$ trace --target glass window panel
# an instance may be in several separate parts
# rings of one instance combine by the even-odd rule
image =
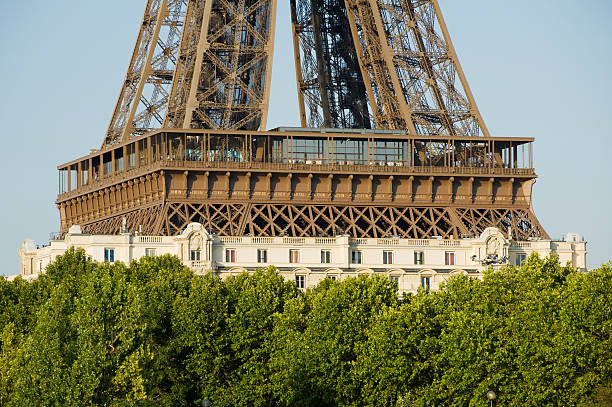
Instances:
[[[296,278],[296,282],[297,288],[304,289],[305,287],[305,276],[303,275],[296,275],[295,278]]]
[[[114,249],[110,248],[105,248],[104,251],[104,260],[108,262],[114,262]]]
[[[257,254],[257,259],[258,263],[267,263],[267,250],[265,249],[258,249]]]

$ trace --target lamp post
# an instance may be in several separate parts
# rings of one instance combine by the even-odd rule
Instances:
[[[491,391],[488,391],[486,395],[487,397],[490,401],[490,406],[493,407],[493,400],[497,399],[496,398],[496,393],[494,391],[490,390]]]

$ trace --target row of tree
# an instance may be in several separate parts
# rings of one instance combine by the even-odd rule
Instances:
[[[195,275],[173,257],[144,258],[129,265],[91,263],[83,251],[71,250],[48,267],[46,274],[32,282],[0,280],[0,406],[76,406],[93,405],[126,406],[201,405],[205,398],[214,406],[486,406],[486,391],[495,390],[498,406],[593,405],[609,402],[612,373],[612,268],[608,265],[587,274],[559,265],[556,258],[542,259],[532,256],[522,268],[486,273],[483,281],[462,276],[453,277],[439,292],[420,291],[417,295],[398,299],[396,285],[381,277],[350,278],[341,282],[326,280],[313,290],[304,293],[278,275],[273,268],[226,279]]]

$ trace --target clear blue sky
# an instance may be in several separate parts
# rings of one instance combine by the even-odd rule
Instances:
[[[510,2],[483,0],[439,0],[454,43],[480,109],[493,136],[535,136],[535,162],[539,178],[534,188],[534,203],[536,215],[550,235],[557,238],[570,231],[584,235],[588,242],[588,263],[591,268],[612,259],[612,159],[611,154],[612,68],[612,2],[605,0],[582,2],[566,0],[517,0]],[[0,96],[2,195],[0,214],[2,233],[0,237],[0,274],[18,274],[18,246],[23,239],[30,237],[41,243],[48,241],[49,232],[59,230],[59,215],[54,203],[57,192],[57,165],[88,153],[89,149],[99,147],[111,116],[134,45],[146,0],[64,1],[30,0],[17,2],[0,1],[0,77],[2,81]],[[298,119],[288,1],[279,1],[269,126],[297,125]]]

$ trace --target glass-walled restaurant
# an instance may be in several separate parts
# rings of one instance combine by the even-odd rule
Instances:
[[[358,133],[342,132],[300,131],[239,132],[208,131],[181,132],[161,131],[146,135],[108,150],[97,152],[59,167],[60,194],[67,192],[107,177],[150,164],[168,162],[202,163],[203,167],[219,167],[225,165],[232,167],[234,163],[266,163],[290,167],[299,165],[328,166],[343,166],[350,171],[350,166],[419,167],[469,167],[519,169],[533,169],[532,138],[492,138],[470,137],[458,138],[409,136],[392,132],[370,130]]]

